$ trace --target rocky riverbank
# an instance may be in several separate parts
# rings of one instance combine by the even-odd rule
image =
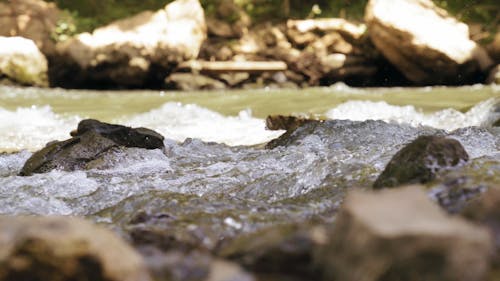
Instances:
[[[27,80],[22,74],[25,70],[11,71],[13,64],[18,70],[34,65],[27,60],[23,64],[12,59],[17,53],[37,59],[36,65],[44,65],[44,59],[35,57],[13,40],[9,45],[17,47],[3,51],[5,63],[0,61],[0,75],[5,79],[27,85],[46,85],[49,76],[50,86],[70,88],[151,88],[188,90],[205,89],[327,86],[340,81],[357,86],[426,85],[461,85],[475,83],[497,82],[500,44],[500,35],[490,44],[483,46],[470,39],[473,35],[467,25],[458,21],[428,0],[411,1],[403,0],[392,2],[377,0],[368,1],[364,22],[352,22],[338,18],[291,20],[285,22],[252,24],[251,19],[240,7],[230,1],[223,1],[211,15],[206,17],[203,8],[197,0],[178,0],[157,11],[147,11],[99,28],[90,33],[78,34],[70,38],[55,38],[55,29],[62,16],[56,5],[38,0],[21,0],[0,4],[1,11],[0,20],[5,23],[0,29],[0,35],[25,37],[34,41],[48,60],[47,70],[38,74],[36,79]]]

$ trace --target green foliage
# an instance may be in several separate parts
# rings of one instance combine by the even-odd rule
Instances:
[[[68,39],[77,33],[77,28],[74,21],[75,15],[70,13],[72,12],[65,10],[67,11],[63,11],[63,13],[61,17],[58,21],[56,26],[51,35],[52,39],[58,42],[64,41]]]
[[[354,20],[362,20],[367,0],[317,0],[313,1],[293,0],[234,0],[235,3],[247,11],[252,18],[254,22],[265,21],[277,21],[290,18],[335,17],[342,17]],[[48,0],[57,3],[59,7],[68,11],[74,17],[74,24],[77,32],[88,31],[118,19],[130,16],[145,10],[158,10],[173,0],[83,0],[79,1],[71,0]],[[500,21],[500,5],[497,0],[434,0],[435,3],[449,11],[460,19],[469,22],[477,22],[496,27]],[[221,0],[200,0],[207,15],[214,15]],[[67,34],[74,31],[69,27],[61,24],[61,34]],[[224,19],[230,21],[232,19]]]

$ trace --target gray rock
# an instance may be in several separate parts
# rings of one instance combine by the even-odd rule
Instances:
[[[373,185],[374,188],[394,187],[405,184],[414,183],[424,183],[434,179],[438,171],[456,166],[464,161],[468,161],[469,157],[462,145],[457,140],[438,136],[420,136],[395,154],[383,171],[376,180]]]
[[[34,173],[42,173],[57,169],[69,171],[80,169],[84,169],[86,164],[101,157],[103,153],[113,148],[124,147],[136,147],[148,149],[155,149],[164,147],[162,136],[154,131],[144,128],[132,128],[124,126],[104,123],[93,119],[87,119],[80,122],[76,131],[71,133],[72,138],[64,141],[57,141],[49,143],[42,149],[34,153],[25,163],[19,175],[24,176],[28,176]]]
[[[101,227],[93,225],[81,219],[69,217],[5,217],[0,217],[0,280],[4,281],[21,280],[80,280],[107,281],[147,281],[151,279],[141,256],[124,242],[109,231]]]
[[[362,281],[383,281],[410,280],[443,281],[475,281],[484,280],[489,266],[492,244],[490,235],[486,229],[469,223],[459,217],[451,217],[429,200],[422,187],[414,186],[393,190],[388,190],[375,193],[354,192],[348,195],[338,216],[334,228],[325,247],[317,253],[318,262],[325,270],[325,280]]]

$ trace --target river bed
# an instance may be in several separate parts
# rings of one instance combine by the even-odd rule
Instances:
[[[432,134],[447,135],[460,141],[472,160],[456,168],[440,173],[436,179],[428,184],[429,196],[451,212],[458,212],[469,199],[500,182],[500,127],[491,127],[500,97],[500,89],[496,86],[475,86],[456,88],[422,88],[356,89],[339,84],[330,87],[299,90],[274,90],[182,93],[154,92],[96,92],[0,87],[0,151],[4,151],[0,156],[0,214],[72,215],[83,216],[110,226],[132,242],[138,243],[136,233],[165,233],[211,251],[217,251],[223,241],[269,226],[313,221],[323,223],[332,222],[346,192],[352,189],[369,189],[392,156],[407,143],[421,135]],[[107,153],[104,161],[95,164],[89,170],[69,172],[55,170],[48,173],[25,177],[17,176],[26,158],[49,141],[69,138],[69,133],[83,117],[133,126],[144,126],[158,131],[166,137],[164,149],[146,150],[135,148],[116,149]],[[284,146],[266,150],[261,144],[279,136],[283,131],[266,131],[264,119],[268,114],[301,114],[329,119],[320,126],[301,126]]]

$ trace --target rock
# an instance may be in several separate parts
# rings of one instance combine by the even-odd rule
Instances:
[[[298,280],[318,280],[318,272],[314,266],[313,261],[313,257],[314,249],[323,243],[327,236],[324,227],[309,225],[307,223],[303,225],[291,224],[279,225],[260,230],[256,232],[240,236],[227,244],[222,246],[218,254],[220,256],[227,259],[232,260],[259,274],[279,274],[296,277],[302,277]],[[285,277],[280,280],[287,280]]]
[[[500,32],[497,32],[495,36],[493,42],[490,43],[487,47],[488,52],[493,59],[494,59],[496,63],[500,63]]]
[[[198,0],[178,0],[169,4],[163,9],[156,12],[145,11],[133,17],[117,21],[95,30],[92,34],[84,33],[57,45],[58,55],[50,59],[51,63],[50,79],[52,85],[57,86],[75,88],[100,88],[113,87],[130,88],[145,87],[150,88],[161,87],[165,78],[180,62],[196,58],[198,54],[202,43],[206,37],[206,28],[203,10]]]
[[[238,37],[238,34],[234,32],[230,24],[224,21],[216,19],[217,18],[207,18],[206,21],[207,27],[207,31],[209,36],[213,36],[225,38],[234,38]]]
[[[204,75],[191,73],[174,73],[166,78],[165,82],[168,88],[178,89],[186,91],[195,90],[221,90],[226,88],[225,84],[222,82]]]
[[[0,36],[19,36],[33,40],[41,51],[47,56],[52,55],[55,50],[55,42],[52,37],[57,24],[61,17],[61,13],[55,4],[39,0],[17,0],[15,1],[4,1],[0,2]]]
[[[0,220],[0,280],[67,280],[122,281],[147,281],[151,279],[141,257],[130,247],[108,230],[91,224],[81,219],[69,217],[8,217],[2,216]]]
[[[286,145],[290,137],[296,129],[302,126],[310,124],[316,125],[323,122],[324,120],[309,119],[307,118],[292,116],[275,115],[271,115],[266,118],[266,128],[270,130],[287,130],[284,134],[277,138],[272,140],[266,144],[266,148],[271,149],[280,146]]]
[[[494,263],[497,268],[500,268],[500,186],[491,188],[473,201],[463,210],[462,215],[466,218],[477,223],[479,223],[487,227],[493,235],[496,252],[495,256]]]
[[[493,62],[484,50],[473,41],[469,39],[468,27],[447,14],[447,12],[435,6],[431,0],[397,0],[393,1],[377,0],[370,0],[366,8],[365,19],[371,39],[379,51],[411,81],[418,85],[435,84],[461,84],[479,81]]]
[[[366,26],[363,24],[355,24],[346,20],[342,18],[327,18],[323,19],[319,19],[297,20],[287,20],[287,27],[290,29],[294,29],[301,33],[304,33],[312,31],[329,32],[333,31],[342,33],[342,34],[354,39],[358,39],[362,37],[366,30]]]
[[[247,33],[248,29],[251,24],[251,19],[249,15],[238,5],[232,0],[218,0],[216,11],[215,9],[215,14],[218,19],[226,22],[230,24],[233,34],[240,37]]]
[[[209,275],[206,281],[255,281],[256,279],[251,275],[243,270],[241,267],[234,263],[222,260],[215,260],[211,265]]]
[[[385,187],[394,187],[405,184],[412,183],[424,183],[434,179],[438,171],[456,166],[465,161],[468,161],[469,157],[462,145],[457,140],[438,136],[420,136],[395,154],[374,183],[373,187],[377,189]]]
[[[238,265],[228,261],[217,259],[207,253],[199,251],[184,252],[178,251],[173,251],[163,252],[153,247],[140,247],[139,251],[145,258],[146,263],[154,277],[158,281],[248,281],[256,280],[253,276],[246,272]]]
[[[354,192],[348,195],[340,212],[337,217],[334,228],[325,246],[319,250],[317,256],[318,264],[325,269],[325,280],[364,281],[382,280],[387,281],[399,280],[458,281],[485,280],[489,264],[492,244],[490,235],[486,229],[471,224],[457,217],[450,217],[428,199],[422,187],[413,186],[394,190],[388,190],[376,193]]]
[[[0,76],[5,76],[9,79],[18,83],[26,85],[44,86],[48,86],[47,72],[48,68],[46,59],[32,40],[20,37],[0,37]]]
[[[148,149],[164,148],[163,140],[163,136],[147,128],[134,128],[118,125],[108,124],[91,119],[87,119],[80,122],[76,131],[71,133],[73,137],[64,141],[57,141],[49,143],[42,149],[34,153],[25,163],[19,175],[24,176],[28,176],[34,173],[44,173],[56,169],[70,171],[85,168],[86,164],[101,157],[103,153],[113,148],[126,147],[136,147]]]
[[[500,64],[498,65],[497,65],[491,70],[489,75],[486,81],[487,84],[500,84]]]

